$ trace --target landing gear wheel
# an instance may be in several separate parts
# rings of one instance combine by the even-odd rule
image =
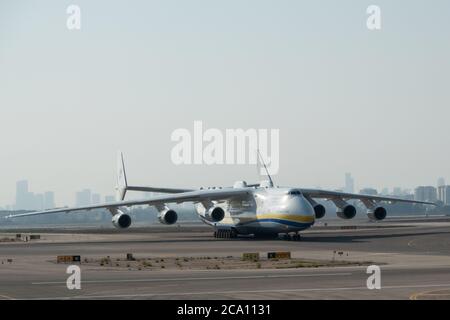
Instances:
[[[232,238],[237,238],[237,231],[233,229],[229,230],[219,230],[221,229],[214,231],[214,237],[217,238],[227,238],[225,239]]]
[[[301,239],[301,238],[300,234],[295,234],[292,236],[292,240],[295,241],[300,241]]]

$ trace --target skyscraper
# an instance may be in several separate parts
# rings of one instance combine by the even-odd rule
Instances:
[[[445,186],[445,179],[443,177],[439,177],[441,178],[438,178],[437,183],[437,187]]]
[[[96,204],[100,204],[101,202],[101,198],[100,194],[96,193],[93,193],[92,196],[91,202],[94,206]]]
[[[108,195],[110,196],[105,196],[105,203],[108,203],[115,202],[115,196]]]
[[[449,185],[445,185],[443,186],[439,186],[438,189],[438,200],[442,202],[445,205],[450,205],[450,187]]]
[[[393,190],[393,195],[396,196],[401,196],[403,194],[402,189],[403,188],[398,187],[394,187]]]
[[[353,193],[354,191],[354,179],[352,178],[351,173],[345,173],[345,184],[344,191],[348,193]]]
[[[16,198],[15,209],[18,210],[30,210],[34,209],[35,205],[34,196],[31,192],[28,191],[28,181],[26,180],[21,180],[16,183]]]
[[[28,181],[24,180],[20,181],[19,180],[16,184],[16,198],[15,205],[16,209],[20,209],[19,210],[24,208],[26,203],[26,199],[28,191]]]
[[[85,189],[81,191],[76,193],[76,198],[75,205],[78,206],[87,206],[91,205],[91,201],[92,197],[91,194],[91,190],[87,189]]]
[[[33,194],[34,201],[33,208],[31,209],[36,210],[43,210],[44,208],[44,195],[42,194],[35,194],[34,196]]]
[[[450,206],[450,186],[448,185],[443,187],[445,188],[445,194],[444,201],[443,201],[445,205]]]
[[[437,201],[437,191],[435,187],[431,186],[420,186],[415,189],[414,199],[418,201],[422,201],[435,202]]]
[[[53,208],[55,207],[54,192],[48,191],[49,192],[45,192],[44,197],[44,209],[48,209]]]

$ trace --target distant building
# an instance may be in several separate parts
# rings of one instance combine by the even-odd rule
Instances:
[[[91,205],[92,196],[91,195],[91,190],[87,189],[83,189],[85,190],[76,193],[76,198],[75,205],[78,206],[87,206]]]
[[[39,209],[39,207],[38,203],[41,199],[36,199],[35,195],[31,192],[29,192],[28,187],[28,181],[26,180],[21,180],[23,181],[18,181],[16,184],[16,196],[15,209],[18,210],[30,210]]]
[[[444,201],[445,199],[444,203],[445,205],[450,206],[450,186],[446,185],[448,186],[443,187],[445,188],[445,194]]]
[[[351,175],[351,173],[345,173],[345,184],[344,191],[348,193],[354,193],[354,180]]]
[[[394,187],[393,190],[393,195],[396,196],[401,196],[403,193],[401,188],[399,187]]]
[[[386,187],[382,189],[381,194],[384,195],[389,195],[389,189]]]
[[[406,200],[414,200],[415,196],[413,195],[415,194],[405,193],[401,196],[400,197]]]
[[[450,185],[446,185],[442,186],[439,186],[438,189],[438,200],[442,202],[445,205],[450,205]]]
[[[365,189],[361,189],[359,193],[361,194],[368,195],[377,195],[378,193],[376,189],[372,188],[363,188]]]
[[[438,186],[437,191],[437,199],[438,201],[442,201],[445,205],[445,192],[446,194],[445,186]]]
[[[437,191],[435,187],[431,186],[420,186],[415,189],[414,198],[415,200],[420,201],[436,202],[437,200]]]
[[[56,208],[55,207],[55,201],[54,192],[48,191],[44,193],[44,209]]]
[[[21,180],[16,183],[16,199],[14,207],[15,210],[40,210],[47,209],[55,207],[54,200],[54,196],[53,192],[47,192],[43,194],[35,194],[29,191],[29,186],[27,180]]]
[[[443,177],[439,177],[441,178],[438,178],[437,183],[437,187],[445,186],[445,179]]]
[[[44,208],[44,195],[42,194],[35,194],[34,197],[34,204],[32,209],[35,210],[43,210]]]
[[[92,195],[91,204],[96,205],[96,204],[100,204],[101,202],[101,198],[100,194],[96,193],[93,193]]]
[[[105,203],[108,203],[115,202],[115,196],[105,196]]]
[[[28,201],[28,193],[29,195],[28,188],[28,181],[26,180],[21,180],[23,181],[18,181],[16,184],[16,195],[15,208],[19,210],[22,209],[28,209],[29,206]]]

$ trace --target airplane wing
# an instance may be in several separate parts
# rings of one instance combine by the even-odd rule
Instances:
[[[393,202],[398,202],[413,203],[429,205],[436,205],[435,203],[431,202],[411,200],[404,199],[392,197],[388,197],[371,195],[358,194],[339,192],[335,191],[331,191],[316,189],[299,189],[303,194],[312,198],[321,199],[331,200],[336,199],[343,199],[348,200],[352,199],[373,201],[378,202],[378,201]]]
[[[189,189],[169,188],[151,187],[133,186],[127,186],[125,187],[126,191],[136,191],[147,192],[168,193],[179,193],[195,191],[195,189]],[[260,183],[253,183],[246,186],[250,188],[259,187]],[[232,187],[223,187],[224,189],[229,188],[234,188]]]
[[[136,191],[147,192],[166,193],[170,194],[183,193],[188,192],[195,191],[195,189],[189,189],[169,188],[151,187],[139,186],[127,186],[125,187],[127,191]]]
[[[133,191],[148,192],[165,193],[172,194],[189,192],[194,191],[199,189],[191,189],[171,188],[152,187],[142,186],[127,186],[125,187],[126,191]],[[258,183],[256,184],[249,184],[246,186],[250,188],[257,187],[261,184]],[[234,188],[230,186],[226,187],[223,187],[223,189],[232,188]],[[211,189],[209,188],[204,188],[207,189]]]
[[[228,189],[200,190],[160,196],[145,200],[134,200],[118,201],[105,204],[76,207],[72,207],[53,209],[6,216],[5,218],[15,218],[32,216],[45,214],[60,213],[67,213],[77,211],[88,211],[96,209],[108,209],[110,210],[121,207],[129,207],[139,205],[160,206],[169,203],[197,202],[217,200],[218,201],[248,196],[251,191],[247,188],[231,188]]]

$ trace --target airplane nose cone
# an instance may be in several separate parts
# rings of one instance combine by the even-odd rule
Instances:
[[[309,223],[314,223],[314,218],[315,216],[314,209],[310,203],[302,196],[299,196],[292,198],[288,201],[287,208],[288,213],[294,215],[298,216],[301,220],[302,222]]]

